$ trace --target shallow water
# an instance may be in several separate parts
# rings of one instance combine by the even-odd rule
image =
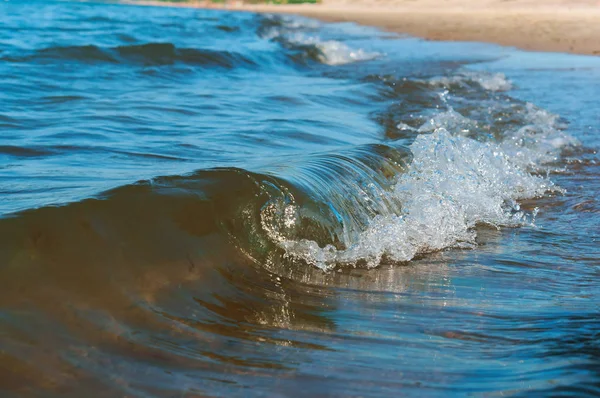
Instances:
[[[530,53],[484,44],[427,42],[348,24],[326,24],[298,18],[199,10],[141,7],[113,4],[13,0],[0,3],[0,319],[0,390],[3,396],[297,396],[600,395],[600,165],[599,160],[600,58]]]

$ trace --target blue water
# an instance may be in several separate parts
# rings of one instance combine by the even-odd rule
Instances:
[[[487,44],[430,42],[350,24],[326,24],[302,18],[208,10],[95,3],[8,0],[0,4],[0,386],[1,396],[158,396],[449,396],[453,395],[592,396],[600,395],[600,177],[599,138],[600,58],[550,53],[530,53]]]

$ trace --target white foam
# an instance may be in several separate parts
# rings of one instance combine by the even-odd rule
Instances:
[[[469,133],[477,124],[476,122],[455,111],[453,108],[449,107],[448,111],[441,112],[436,114],[425,122],[417,131],[423,133],[432,132],[440,128],[444,128],[455,133]]]
[[[397,124],[396,128],[403,131],[415,131],[419,130],[411,126],[401,122],[402,123]]]
[[[322,55],[321,60],[324,63],[330,65],[341,65],[361,61],[368,61],[377,58],[381,54],[374,52],[369,52],[362,49],[352,49],[343,43],[335,41],[328,41],[318,44],[317,46],[321,51]]]
[[[382,55],[380,53],[367,51],[362,49],[356,49],[352,48],[346,44],[336,40],[325,40],[314,34],[307,33],[313,31],[320,26],[317,22],[298,18],[287,18],[282,19],[283,25],[273,27],[266,32],[263,32],[262,37],[269,40],[275,39],[281,37],[288,42],[292,44],[307,46],[314,46],[319,50],[319,54],[318,58],[321,63],[334,66],[347,64],[360,61],[366,61],[374,59]]]
[[[343,43],[332,40],[314,43],[315,45],[320,51],[319,60],[323,63],[329,65],[340,65],[352,63],[360,61],[368,61],[377,58],[381,54],[374,52],[369,52],[362,49],[353,49]]]
[[[512,83],[508,80],[504,74],[500,73],[476,72],[472,71],[466,71],[450,77],[438,77],[427,80],[428,84],[435,86],[448,87],[452,85],[457,85],[464,86],[471,82],[474,82],[480,85],[483,89],[491,91],[507,91],[513,88]]]
[[[380,56],[380,53],[366,51],[362,49],[354,49],[343,43],[335,40],[323,40],[317,36],[309,35],[303,33],[297,32],[295,33],[286,35],[286,40],[297,45],[315,46],[319,51],[318,57],[320,62],[325,64],[334,66],[347,64],[360,61],[366,61],[374,59]]]
[[[355,264],[361,260],[369,267],[377,266],[384,255],[395,261],[408,261],[421,254],[453,247],[470,247],[475,245],[475,225],[482,223],[498,226],[516,226],[531,222],[531,216],[520,210],[517,200],[536,197],[556,188],[549,180],[532,175],[511,160],[497,144],[483,143],[461,136],[452,136],[446,129],[438,129],[433,133],[419,136],[411,146],[414,158],[407,172],[400,177],[391,194],[403,203],[402,215],[383,215],[375,217],[368,228],[343,250],[337,250],[331,245],[321,248],[313,241],[280,240],[280,244],[289,255],[296,257],[325,270],[332,268],[337,264]]]
[[[519,129],[507,132],[507,138],[502,141],[500,145],[503,151],[511,157],[512,161],[521,165],[521,166],[536,170],[542,165],[557,161],[560,155],[561,148],[570,145],[579,145],[579,141],[564,131],[564,124],[560,122],[559,117],[528,102],[526,105],[524,118],[527,124]]]

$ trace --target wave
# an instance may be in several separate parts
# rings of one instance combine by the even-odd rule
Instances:
[[[495,93],[510,86],[503,75],[470,72],[446,79],[437,77],[425,80],[394,82],[394,93],[406,99],[423,92],[430,98],[438,96],[438,101],[431,101],[434,111],[430,116],[418,119],[422,124],[416,128],[400,122],[395,128],[404,132],[402,136],[414,140],[408,148],[413,160],[387,184],[388,188],[375,194],[377,198],[400,204],[400,211],[382,212],[371,216],[368,223],[364,224],[340,244],[326,244],[310,239],[272,234],[271,238],[291,256],[328,271],[339,266],[360,266],[374,267],[386,261],[404,262],[424,254],[449,248],[471,248],[477,245],[477,226],[484,225],[495,227],[515,227],[534,223],[536,208],[522,209],[519,202],[548,194],[565,192],[548,180],[549,171],[560,171],[560,158],[564,149],[581,145],[577,140],[564,131],[566,126],[559,117],[530,103],[521,103],[507,97],[499,97]],[[472,101],[489,102],[496,110],[491,114],[492,126],[482,126],[480,109],[471,107]],[[297,219],[294,207],[288,206],[283,212],[292,220]],[[462,106],[460,113],[450,103],[451,94],[459,98],[454,102]],[[423,87],[433,87],[452,90],[434,91]],[[510,127],[496,121],[511,120]],[[469,86],[468,94],[464,93],[464,84]]]
[[[74,389],[115,373],[106,363],[131,364],[118,368],[133,384],[111,383],[106,395],[138,394],[147,383],[147,372],[140,376],[138,361],[159,360],[170,366],[215,368],[215,363],[258,369],[267,365],[251,353],[255,343],[326,349],[318,345],[262,332],[278,328],[331,332],[335,322],[320,313],[323,303],[312,304],[325,272],[344,267],[375,267],[387,263],[403,263],[439,250],[476,248],[482,229],[533,225],[537,213],[535,198],[564,192],[548,178],[566,148],[579,143],[567,134],[561,118],[533,105],[512,100],[470,76],[465,90],[463,84],[439,85],[436,78],[404,81],[379,78],[385,98],[404,105],[427,98],[432,100],[419,117],[392,127],[404,132],[382,143],[349,147],[288,158],[275,158],[255,169],[221,168],[196,171],[187,175],[159,177],[114,189],[80,202],[25,211],[0,218],[0,302],[7,331],[0,358],[9,371],[49,385]],[[8,146],[0,149],[4,156],[46,156],[45,150]],[[511,120],[509,124],[498,123],[482,126],[487,119]],[[222,338],[228,342],[215,348],[205,346]],[[474,102],[493,107],[488,116]],[[28,381],[17,381],[17,387],[30,386]],[[391,115],[399,111],[393,104],[388,111]]]
[[[179,63],[197,66],[216,67],[231,69],[238,67],[255,68],[270,62],[265,55],[258,52],[252,52],[248,54],[232,51],[189,48],[181,48],[170,42],[149,42],[151,43],[125,45],[113,47],[104,47],[91,44],[75,46],[54,46],[27,52],[7,52],[0,57],[1,61],[17,63],[53,63],[69,61],[90,64],[104,63],[152,66],[170,65]],[[259,37],[279,43],[286,51],[286,56],[295,64],[305,65],[311,63],[320,63],[333,66],[374,59],[380,57],[380,53],[359,49],[355,49],[338,40],[324,39],[317,34],[314,21],[293,18],[275,17],[260,18],[258,30]],[[218,29],[231,30],[229,26],[219,25]]]
[[[358,48],[353,48],[338,40],[324,39],[319,36],[316,31],[319,25],[316,21],[299,18],[294,18],[283,16],[271,16],[263,19],[258,30],[259,35],[264,39],[271,40],[279,43],[290,52],[290,56],[294,62],[304,64],[310,62],[316,62],[332,66],[337,66],[356,62],[373,60],[383,55],[379,53]]]
[[[469,89],[475,84],[486,90],[493,91],[507,91],[513,88],[512,84],[503,73],[498,73],[474,72],[470,71],[463,71],[455,75],[438,77],[423,81],[428,85],[433,87],[454,88],[465,88]]]
[[[420,255],[449,248],[470,248],[476,245],[476,226],[482,224],[494,226],[519,226],[533,221],[536,210],[531,213],[523,211],[517,201],[539,197],[548,192],[561,191],[547,179],[530,174],[511,159],[497,144],[481,143],[465,137],[453,136],[441,127],[431,134],[420,135],[410,147],[414,158],[406,172],[402,174],[387,195],[402,205],[402,211],[398,214],[379,214],[370,220],[368,227],[341,249],[331,245],[321,246],[313,240],[279,239],[279,243],[289,254],[325,270],[341,265],[353,265],[362,264],[368,267],[375,267],[385,259],[396,262],[408,261]]]
[[[445,249],[476,247],[478,226],[512,227],[534,223],[536,209],[522,209],[518,202],[563,191],[549,180],[548,173],[561,167],[560,158],[564,148],[580,144],[565,131],[566,126],[558,116],[528,103],[519,102],[500,92],[511,85],[503,75],[462,71],[456,76],[397,80],[392,77],[372,76],[366,79],[378,83],[385,100],[391,100],[388,117],[410,114],[396,106],[412,106],[411,101],[416,102],[421,113],[406,121],[394,119],[396,134],[383,144],[366,145],[271,162],[255,169],[215,169],[199,171],[190,175],[158,178],[108,192],[95,199],[56,208],[34,210],[0,221],[0,233],[10,237],[8,247],[26,247],[42,229],[60,244],[89,248],[84,253],[95,253],[80,227],[92,228],[93,236],[102,234],[91,227],[102,224],[103,234],[117,240],[125,240],[150,234],[162,236],[158,226],[168,226],[170,239],[182,242],[205,234],[228,243],[253,262],[266,266],[289,261],[291,266],[310,264],[324,270],[345,266],[374,267],[386,261],[403,262],[428,253]],[[124,46],[118,50],[124,56],[174,55],[174,46]],[[147,239],[148,244],[160,246],[153,235]],[[4,153],[19,153],[18,148],[6,147]],[[128,222],[126,228],[121,223],[133,215],[137,218]],[[80,231],[67,238],[62,231]],[[140,256],[144,249],[141,245],[134,254]],[[22,155],[40,156],[44,154],[35,152]],[[30,228],[40,223],[48,226]]]
[[[375,59],[381,56],[379,53],[366,51],[362,49],[354,49],[339,41],[333,40],[323,40],[317,37],[299,33],[291,35],[287,35],[282,39],[289,48],[297,50],[304,51],[304,55],[314,60],[327,65],[334,66],[342,65],[362,61],[367,61]]]
[[[539,168],[569,142],[543,135],[544,129],[541,117],[537,139],[533,141],[509,138],[499,142],[480,142],[437,127],[433,133],[420,134],[409,147],[399,141],[393,145],[371,145],[355,148],[344,153],[324,153],[267,165],[261,173],[237,169],[216,169],[200,171],[187,176],[157,178],[107,192],[97,198],[61,207],[27,211],[0,221],[0,231],[6,248],[31,247],[36,258],[49,258],[56,254],[38,252],[40,242],[52,242],[52,249],[73,247],[86,248],[81,253],[91,257],[100,252],[106,257],[108,248],[119,252],[124,242],[135,240],[130,256],[138,257],[151,247],[154,252],[161,246],[166,251],[156,258],[179,256],[160,241],[167,235],[172,242],[183,242],[208,236],[232,243],[235,248],[253,261],[264,265],[290,260],[294,263],[311,264],[324,270],[347,265],[374,267],[385,261],[404,262],[427,253],[444,249],[474,247],[476,243],[476,229],[480,224],[511,227],[533,223],[536,209],[521,209],[518,201],[538,197],[550,192],[562,192],[546,177],[537,175],[531,167],[532,161]],[[205,250],[200,243],[194,250]]]
[[[2,60],[10,62],[54,62],[75,61],[85,63],[98,63],[135,64],[155,66],[160,65],[168,65],[180,63],[198,66],[215,67],[230,69],[237,67],[253,67],[257,65],[255,61],[239,53],[227,51],[220,51],[204,49],[178,48],[171,43],[146,43],[146,44],[111,47],[100,47],[92,45],[60,47],[51,47],[39,50],[33,53],[21,56],[3,56]]]

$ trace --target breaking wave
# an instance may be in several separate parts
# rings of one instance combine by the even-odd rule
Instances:
[[[315,241],[279,239],[279,244],[284,247],[289,255],[296,256],[323,269],[330,269],[340,264],[364,264],[368,267],[374,267],[380,264],[384,256],[395,262],[408,261],[419,255],[448,248],[470,248],[476,245],[476,226],[482,224],[498,227],[505,226],[513,227],[532,222],[536,211],[528,212],[521,209],[518,200],[536,198],[548,192],[560,191],[548,179],[533,175],[513,161],[498,144],[482,143],[468,138],[452,135],[446,130],[441,128],[430,134],[420,135],[410,147],[413,159],[405,173],[401,174],[391,189],[382,194],[401,204],[401,210],[398,214],[382,212],[370,220],[368,227],[346,242],[343,249],[338,249],[331,245],[320,247]],[[283,210],[288,214],[294,214],[294,209]],[[295,220],[295,215],[287,218]]]
[[[292,51],[292,56],[294,60],[301,61],[307,59],[331,66],[342,65],[356,62],[372,60],[381,56],[380,53],[359,48],[353,48],[338,40],[328,39],[324,39],[319,35],[318,30],[319,26],[317,22],[310,20],[277,16],[273,16],[264,20],[259,30],[259,34],[265,39],[278,42],[287,49]]]
[[[358,266],[375,267],[384,262],[404,262],[431,252],[452,248],[474,248],[477,244],[477,229],[482,226],[498,228],[533,224],[537,210],[535,206],[521,207],[520,201],[562,192],[547,175],[565,147],[579,144],[563,130],[565,126],[557,116],[528,103],[509,108],[522,123],[495,136],[473,134],[470,128],[477,125],[475,121],[453,109],[445,92],[440,92],[447,110],[441,109],[418,128],[410,128],[415,139],[390,141],[388,145],[367,145],[346,150],[302,156],[290,161],[267,163],[253,172],[241,169],[219,169],[200,171],[189,176],[160,178],[109,192],[101,197],[115,214],[106,215],[107,219],[120,219],[141,201],[149,214],[166,216],[177,213],[178,203],[187,203],[184,207],[194,218],[183,215],[176,219],[160,221],[186,226],[182,232],[206,228],[231,240],[243,254],[262,264],[292,260],[329,270],[341,266]],[[63,225],[72,218],[68,215],[73,207],[86,218],[89,210],[99,205],[96,199],[43,212],[56,212]],[[137,222],[143,230],[154,227]],[[30,211],[26,217],[35,217],[36,211]],[[120,236],[119,231],[112,231],[111,236]]]

